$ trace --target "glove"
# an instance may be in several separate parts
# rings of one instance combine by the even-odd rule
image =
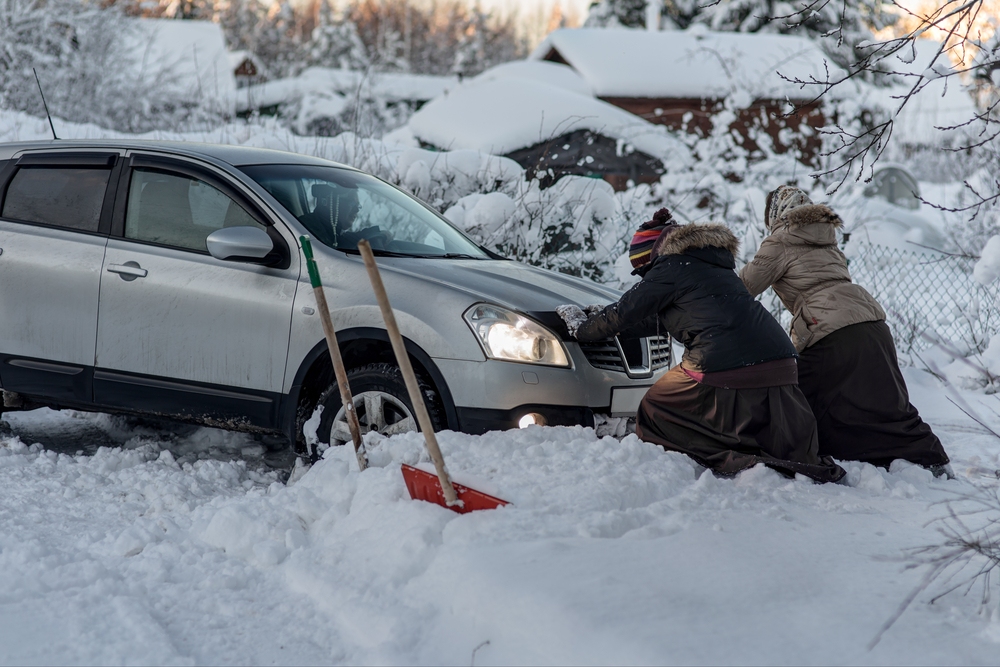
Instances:
[[[587,321],[588,315],[582,309],[575,305],[561,305],[556,307],[556,312],[564,321],[571,336],[576,337],[577,332],[582,324]]]
[[[604,310],[605,306],[596,304],[592,304],[594,305],[589,305],[583,308],[583,312],[590,316],[596,315],[600,313]]]

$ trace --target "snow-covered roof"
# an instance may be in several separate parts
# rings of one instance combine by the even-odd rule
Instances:
[[[229,66],[235,69],[241,65],[242,65],[244,60],[249,60],[257,62],[257,60],[252,53],[246,50],[242,50],[238,51],[229,51]]]
[[[238,50],[234,51],[229,51],[228,55],[231,69],[235,72],[243,63],[247,61],[251,62],[258,72],[263,73],[266,69],[262,60],[254,53],[248,50]]]
[[[618,140],[654,157],[661,158],[686,154],[686,148],[662,126],[654,125],[624,110],[590,96],[520,77],[500,77],[491,79],[471,81],[428,103],[410,119],[409,128],[417,139],[442,149],[473,149],[497,155],[504,155],[579,130],[588,130]]]
[[[602,97],[663,98],[723,98],[736,91],[748,92],[757,99],[803,99],[812,97],[811,93],[783,79],[778,73],[790,78],[807,79],[812,76],[825,80],[827,66],[833,74],[837,69],[814,42],[800,37],[770,34],[724,33],[712,32],[699,25],[688,30],[652,31],[618,28],[559,29],[549,34],[530,56],[530,60],[543,60],[554,51],[583,77],[595,95]]]
[[[253,56],[249,50],[238,50],[236,51],[229,51],[228,54],[230,65],[233,69],[237,68],[245,61],[249,59],[254,60]]]
[[[516,61],[500,64],[485,71],[473,79],[473,81],[488,81],[500,78],[523,78],[550,85],[584,95],[592,95],[591,87],[579,74],[567,65],[541,60],[528,60],[524,61]]]
[[[135,55],[128,63],[144,83],[156,85],[167,90],[180,101],[194,100],[232,114],[236,84],[221,26],[209,21],[169,19],[133,19],[137,28],[131,36],[133,43],[130,49]]]
[[[296,77],[275,80],[241,89],[238,94],[237,107],[240,111],[256,108],[272,106],[301,98],[308,93],[336,94],[351,98],[357,94],[384,99],[389,102],[407,101],[412,102],[424,102],[439,96],[458,84],[457,78],[416,74],[364,72],[332,68],[310,67]]]

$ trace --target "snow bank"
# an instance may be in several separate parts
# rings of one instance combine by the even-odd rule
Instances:
[[[306,664],[710,664],[858,662],[873,664],[992,663],[996,652],[994,621],[978,614],[976,601],[955,593],[930,606],[923,595],[870,653],[865,646],[922,575],[895,562],[903,548],[934,542],[928,505],[972,488],[969,481],[937,482],[922,468],[896,463],[891,472],[848,462],[849,487],[786,479],[761,466],[730,480],[718,479],[688,459],[636,439],[598,438],[590,428],[532,428],[477,437],[447,432],[438,436],[449,467],[458,479],[470,479],[514,503],[504,509],[461,515],[407,497],[398,466],[427,460],[419,434],[369,438],[372,467],[360,474],[350,450],[335,448],[290,487],[241,460],[201,458],[231,438],[230,450],[238,457],[247,436],[199,430],[190,436],[149,432],[89,455],[58,454],[8,434],[0,436],[0,657],[2,663]],[[912,396],[944,440],[960,472],[1000,465],[992,439],[951,425],[961,417],[929,375],[907,373]],[[124,430],[120,420],[63,413],[10,414],[15,431],[29,429],[31,419],[81,421]]]

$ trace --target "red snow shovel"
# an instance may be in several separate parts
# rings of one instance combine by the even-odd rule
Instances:
[[[397,362],[403,376],[412,405],[425,440],[426,448],[434,464],[437,475],[403,464],[402,475],[412,499],[434,503],[461,513],[484,509],[493,509],[510,503],[468,487],[452,483],[443,459],[428,412],[393,312],[370,245],[366,239],[358,242],[358,248],[363,259],[382,314]]]

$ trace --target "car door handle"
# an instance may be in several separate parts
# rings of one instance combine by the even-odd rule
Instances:
[[[107,267],[107,272],[117,273],[124,279],[128,281],[141,277],[147,277],[148,271],[140,267],[138,263],[129,261],[124,264],[112,264]]]

